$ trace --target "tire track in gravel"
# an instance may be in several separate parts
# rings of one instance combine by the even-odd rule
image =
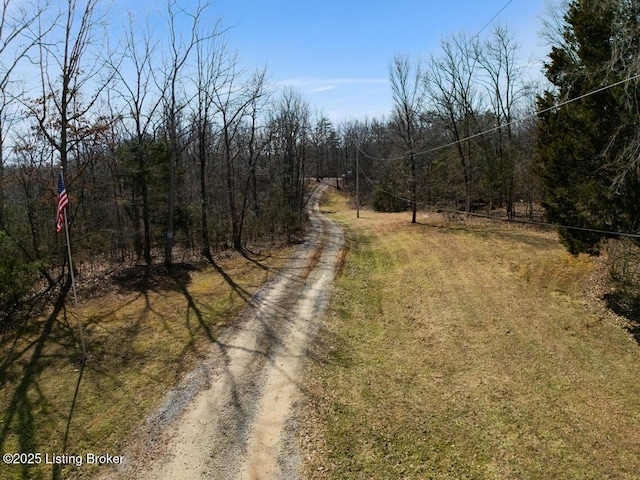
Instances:
[[[164,478],[179,479],[299,479],[300,458],[297,452],[295,433],[297,401],[302,392],[298,381],[309,343],[316,333],[320,323],[319,316],[329,300],[329,287],[334,278],[344,242],[343,230],[319,212],[319,198],[329,185],[322,183],[316,186],[310,198],[308,212],[313,231],[280,275],[265,286],[252,299],[253,306],[244,319],[217,339],[205,361],[168,395],[164,406],[149,419],[143,432],[136,435],[129,452],[124,453],[129,460],[117,473],[118,477],[142,480]]]

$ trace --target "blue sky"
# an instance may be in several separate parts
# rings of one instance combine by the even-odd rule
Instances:
[[[247,68],[266,66],[270,81],[278,85],[295,86],[312,107],[336,122],[367,117],[381,117],[391,111],[391,94],[388,78],[388,66],[395,53],[406,54],[416,59],[438,53],[440,40],[444,37],[461,32],[473,36],[507,4],[508,0],[240,0],[214,0],[210,13],[221,17],[224,26],[231,27],[227,34],[229,47],[236,49]],[[520,46],[520,62],[542,61],[549,49],[537,38],[546,0],[512,0],[495,20],[508,27]],[[539,63],[529,71],[534,75],[539,71]],[[490,26],[482,34],[489,33]]]
[[[548,2],[557,3],[562,0],[211,0],[204,16],[213,23],[219,17],[223,28],[227,28],[226,41],[229,49],[236,50],[246,71],[266,67],[269,81],[276,87],[294,86],[314,110],[329,117],[334,123],[350,120],[386,116],[392,111],[392,96],[389,81],[389,65],[395,54],[407,55],[416,60],[438,54],[441,40],[449,35],[463,33],[472,38],[495,16],[500,13],[494,21],[507,26],[520,46],[520,63],[533,65],[528,70],[530,76],[541,77],[541,63],[550,49],[539,38],[542,17]],[[101,0],[100,7],[110,5],[108,17],[115,46],[119,40],[120,30],[127,21],[126,11],[130,9],[141,23],[148,21],[155,34],[163,35],[166,28],[166,0],[137,0],[134,5],[128,0]],[[178,4],[188,10],[193,10],[199,0],[178,0]],[[484,38],[492,30],[489,25],[481,34]],[[59,2],[62,9],[65,1],[53,0],[54,5]]]

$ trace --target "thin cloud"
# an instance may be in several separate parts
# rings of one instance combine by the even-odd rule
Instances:
[[[311,91],[324,91],[335,88],[342,85],[367,85],[384,84],[388,83],[388,79],[368,78],[321,78],[299,77],[274,82],[279,86],[290,86],[308,89]]]
[[[313,88],[309,91],[312,93],[317,93],[331,90],[336,88],[338,86],[334,85],[325,85],[327,86],[316,87],[318,88]]]

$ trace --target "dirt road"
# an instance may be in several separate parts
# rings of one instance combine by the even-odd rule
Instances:
[[[343,245],[343,234],[340,228],[321,214],[318,207],[319,198],[328,185],[319,183],[309,202],[312,231],[283,272],[261,290],[252,300],[253,308],[243,321],[219,338],[205,361],[168,395],[165,405],[150,418],[144,431],[125,454],[127,461],[117,474],[118,478],[144,479],[298,479],[299,459],[295,437],[297,399],[302,394],[298,382],[309,342],[313,339],[319,325],[319,315],[327,303],[329,287],[335,275],[337,262]]]

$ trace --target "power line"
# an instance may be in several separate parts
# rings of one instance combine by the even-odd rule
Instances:
[[[497,13],[492,16],[490,20],[485,23],[482,28],[475,33],[475,35],[468,41],[470,42],[479,37],[482,32],[490,25],[491,25],[496,18],[511,4],[513,0],[508,0]],[[377,158],[368,155],[364,152],[360,150],[363,155],[370,158],[375,159]],[[399,157],[395,158],[396,159],[401,159],[405,157]],[[427,152],[422,152],[417,154],[419,155]],[[394,158],[390,158],[389,160],[395,160]],[[384,160],[382,159],[376,159],[378,160]]]
[[[504,124],[499,125],[483,131],[479,132],[458,140],[419,152],[414,153],[415,156],[418,156],[444,149],[496,131],[536,117],[540,115],[559,108],[574,102],[581,100],[590,96],[623,84],[640,78],[640,73],[628,78],[603,86],[579,96],[556,104],[552,106],[523,117]],[[374,160],[385,161],[401,160],[407,157],[406,155],[384,158],[375,157],[367,154],[360,149],[360,145],[357,145],[358,150],[365,156]]]
[[[609,85],[604,86],[590,92],[554,105],[529,115],[502,125],[499,125],[490,129],[480,132],[442,146],[432,148],[415,155],[421,155],[426,153],[430,153],[461,143],[498,130],[538,116],[582,99],[636,79],[640,78],[640,73],[633,76],[619,81]]]
[[[515,120],[474,134],[467,137],[419,152],[412,154],[418,156],[435,152],[479,137],[539,116],[543,114],[604,91],[640,78],[640,73],[628,78],[603,86],[581,95],[558,103],[552,106]],[[635,238],[640,238],[640,234],[621,232],[616,232],[597,229],[556,224],[545,222],[529,221],[510,219],[504,219],[465,211],[465,214],[489,219],[516,223],[567,229],[617,236]],[[394,198],[411,203],[412,201],[392,193],[384,189],[371,180],[364,172],[359,172],[377,189]],[[486,29],[513,1],[509,0],[472,38],[472,40],[478,37],[482,31]],[[404,159],[408,155],[386,158],[379,158],[369,155],[363,151],[359,143],[356,146],[357,151],[366,157],[380,161],[388,161]],[[420,203],[415,206],[434,208],[426,203]],[[457,210],[440,209],[441,211],[458,212]]]
[[[640,78],[640,73],[633,76],[596,89],[574,98],[561,102],[522,118],[475,134],[468,137],[420,152],[413,154],[417,156],[437,151],[480,136],[534,117],[588,97],[614,87],[634,80]],[[636,234],[623,232],[617,232],[595,229],[548,223],[549,222],[517,221],[517,223],[523,223],[548,226],[567,229],[634,238],[640,238],[640,234]],[[410,200],[394,194],[383,189],[376,184],[363,172],[361,172],[366,179],[375,187],[394,198],[405,201],[410,202]],[[373,157],[364,153],[358,144],[356,147],[359,152],[370,158],[382,161],[395,160],[392,158],[382,159]],[[493,217],[487,215],[486,218],[497,220],[504,220]],[[470,215],[481,216],[480,214],[465,212]],[[428,204],[418,204],[424,207],[428,207]],[[407,156],[402,156],[395,159],[402,159]]]
[[[513,0],[509,0],[488,22],[473,36],[471,40],[472,40],[476,38],[491,24],[492,24],[495,19],[511,4]]]

